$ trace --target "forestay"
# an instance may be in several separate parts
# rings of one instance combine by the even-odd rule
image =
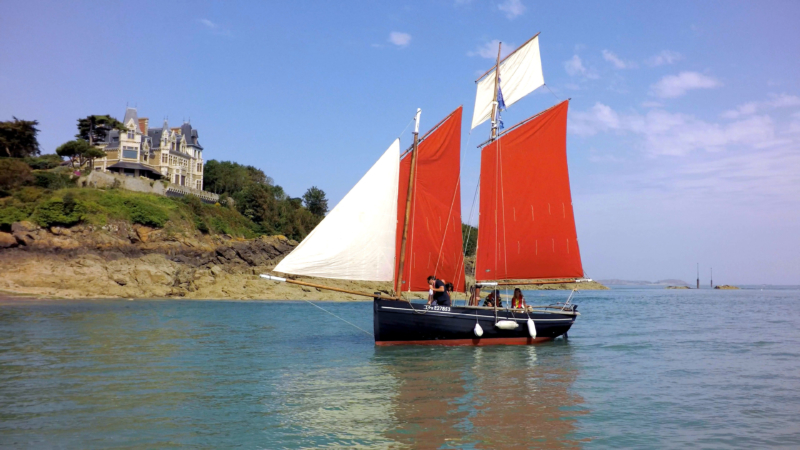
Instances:
[[[537,35],[500,63],[500,85],[505,105],[509,106],[544,84],[538,39]],[[478,81],[474,113],[471,128],[474,128],[491,117],[495,85],[495,68]]]
[[[389,281],[393,280],[395,249],[395,233],[397,218],[397,207],[400,147],[396,139],[383,155],[340,202],[306,238],[276,267],[274,271],[292,274],[338,279],[377,281]]]

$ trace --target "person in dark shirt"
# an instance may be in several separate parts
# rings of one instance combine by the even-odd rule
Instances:
[[[427,278],[427,280],[431,290],[433,291],[432,301],[441,306],[451,306],[450,296],[445,287],[445,283],[441,280],[437,279],[432,275]],[[429,300],[429,304],[431,303]]]
[[[502,299],[500,298],[500,294],[499,290],[494,290],[486,297],[483,306],[488,307],[494,307],[496,302],[498,308],[502,308]]]

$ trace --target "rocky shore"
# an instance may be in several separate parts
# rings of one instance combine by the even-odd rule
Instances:
[[[183,298],[191,299],[355,300],[363,297],[263,280],[257,275],[270,272],[281,259],[298,244],[282,236],[265,236],[250,240],[196,233],[190,235],[121,222],[109,222],[106,226],[79,225],[69,228],[42,228],[30,222],[17,222],[12,225],[10,232],[0,232],[0,290],[7,295],[21,295],[48,298]],[[390,283],[325,280],[324,284],[364,292],[389,291]],[[605,289],[597,283],[580,283],[578,289]],[[572,289],[571,285],[543,285],[542,289]],[[315,282],[321,281],[305,277],[297,278]]]

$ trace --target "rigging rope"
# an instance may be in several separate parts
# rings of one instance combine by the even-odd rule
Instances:
[[[501,199],[502,211],[503,233],[503,245],[504,267],[504,276],[508,277],[507,258],[507,243],[506,234],[505,211],[504,192],[503,171],[501,150],[501,142],[498,138],[497,144],[498,150],[498,157],[500,165],[500,179]]]
[[[414,122],[415,118],[416,120],[416,114],[409,122],[400,134],[399,136],[398,134],[398,139],[400,139],[405,132],[413,121]]]
[[[437,257],[437,261],[435,267],[433,275],[435,277],[438,270],[438,266],[440,261],[449,225],[452,212],[454,205],[455,199],[459,191],[460,183],[460,174],[456,183],[454,192],[452,198],[447,220],[445,226],[440,247]],[[454,273],[454,278],[456,275]]]
[[[310,304],[335,317],[354,327],[371,336],[375,336],[371,332],[367,331],[360,327],[348,321],[329,311],[315,304],[308,300],[303,300]]]
[[[552,90],[547,84],[544,84],[545,87],[553,94],[556,99],[560,101],[560,99]]]

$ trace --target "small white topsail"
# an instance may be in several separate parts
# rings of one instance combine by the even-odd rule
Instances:
[[[500,85],[505,105],[509,106],[544,84],[539,46],[538,35],[537,35],[500,63]],[[474,113],[471,128],[474,128],[487,120],[491,118],[495,84],[495,70],[493,69],[478,81]]]
[[[393,142],[383,155],[364,176],[309,235],[274,268],[276,272],[327,278],[372,281],[393,281],[396,235],[400,147],[398,139]]]

